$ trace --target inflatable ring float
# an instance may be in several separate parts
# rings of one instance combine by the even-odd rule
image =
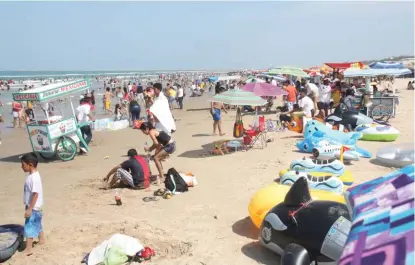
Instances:
[[[0,263],[8,259],[14,255],[14,254],[21,245],[23,241],[23,237],[24,227],[20,225],[1,225],[0,228]]]
[[[335,175],[317,176],[313,176],[307,172],[292,171],[288,171],[280,178],[279,183],[283,185],[292,185],[299,179],[303,177],[307,180],[310,189],[323,190],[339,194],[343,194],[345,185],[343,183],[340,178]]]
[[[299,170],[296,171],[301,172],[305,172],[310,175],[312,176],[319,177],[333,176],[337,175],[339,179],[343,182],[344,185],[348,186],[352,185],[354,181],[354,177],[353,176],[349,170],[345,170],[343,174],[341,175],[333,174],[325,172],[311,172]],[[286,169],[280,171],[279,174],[280,177],[284,176],[288,172],[293,170]]]
[[[345,168],[344,164],[340,161],[336,159],[328,160],[316,160],[303,157],[302,159],[297,159],[292,161],[289,167],[289,170],[295,170],[307,172],[322,172],[340,175],[344,175]]]
[[[403,144],[399,144],[387,146],[380,149],[376,154],[376,161],[380,164],[385,166],[398,168],[413,164],[414,164],[414,143],[407,143]]]
[[[398,130],[393,127],[386,125],[374,124],[371,124],[367,125],[360,125],[356,127],[355,131],[358,132],[362,133],[363,136],[359,139],[361,140],[372,141],[381,141],[388,142],[395,141],[398,137],[400,133]]]
[[[268,212],[275,206],[283,201],[288,190],[292,187],[287,185],[282,185],[274,182],[268,185],[256,192],[249,203],[248,208],[249,215],[252,221],[258,229],[261,225],[263,220]],[[323,190],[316,190],[310,189],[311,196],[313,200],[322,200],[338,202],[344,204],[346,204],[345,200],[343,195],[338,194],[330,192]]]

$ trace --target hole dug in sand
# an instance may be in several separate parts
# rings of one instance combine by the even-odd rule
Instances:
[[[71,245],[75,246],[71,252],[66,251],[60,254],[62,258],[68,257],[69,258],[76,256],[78,260],[82,259],[86,253],[89,253],[93,248],[97,246],[105,240],[109,239],[112,235],[118,233],[127,235],[138,239],[143,246],[149,246],[155,250],[156,256],[151,260],[170,259],[174,259],[186,255],[191,255],[192,247],[192,243],[179,240],[170,236],[169,232],[162,229],[156,228],[147,223],[130,222],[128,221],[107,223],[93,224],[96,220],[90,222],[86,222],[69,228],[60,227],[51,231],[48,238],[49,242],[53,242],[54,246],[59,253],[66,243],[71,240]],[[71,235],[69,239],[67,235]],[[60,246],[58,245],[60,241]]]

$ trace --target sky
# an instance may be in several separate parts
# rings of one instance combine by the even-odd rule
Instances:
[[[288,66],[309,67],[327,62],[338,62],[385,58],[389,56],[414,55],[414,2],[347,2],[333,1],[329,2],[0,2],[0,70],[119,70],[234,69],[268,68],[272,66]]]

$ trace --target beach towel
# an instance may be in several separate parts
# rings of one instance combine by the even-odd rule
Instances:
[[[159,94],[161,95],[155,100],[153,104],[150,108],[150,112],[157,118],[159,124],[156,124],[156,129],[160,129],[159,128],[169,134],[171,134],[172,131],[176,131],[176,125],[174,119],[170,110],[169,104],[167,99],[163,94]]]

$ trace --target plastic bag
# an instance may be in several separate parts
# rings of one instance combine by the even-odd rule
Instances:
[[[117,247],[110,247],[108,248],[105,254],[104,263],[106,265],[122,265],[126,262],[128,261],[128,257],[122,249]]]

